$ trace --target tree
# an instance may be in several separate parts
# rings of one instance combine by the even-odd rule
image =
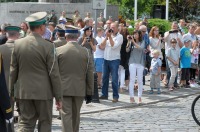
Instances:
[[[170,0],[169,6],[170,4],[171,19],[179,19],[183,18],[187,20],[188,19],[188,15],[194,17],[198,17],[200,14],[200,4],[199,0]],[[108,3],[113,4],[118,4],[119,6],[119,13],[125,18],[129,19],[133,19],[134,13],[134,0],[108,0]],[[138,0],[138,16],[140,17],[145,14],[150,15],[152,15],[151,14],[153,10],[153,6],[158,4],[159,5],[166,5],[166,0]]]

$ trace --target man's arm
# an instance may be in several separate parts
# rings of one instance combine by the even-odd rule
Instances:
[[[17,61],[15,47],[14,49],[11,56],[10,72],[9,79],[9,86],[10,96],[13,97],[14,97],[14,86],[18,78],[19,66]]]
[[[51,82],[53,90],[53,95],[54,95],[57,102],[61,100],[62,96],[61,91],[62,91],[61,88],[61,78],[59,72],[58,62],[56,53],[55,48],[53,45],[53,43],[51,43],[51,46],[48,53],[47,60],[47,68]]]

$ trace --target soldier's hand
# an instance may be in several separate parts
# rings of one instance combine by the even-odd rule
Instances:
[[[86,95],[85,100],[87,105],[88,104],[92,102],[92,96],[90,95]]]
[[[57,110],[63,109],[62,108],[62,102],[60,101],[56,101],[56,106]]]

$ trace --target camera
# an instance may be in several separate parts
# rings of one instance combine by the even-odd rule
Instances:
[[[86,37],[86,41],[89,42],[90,42],[90,37]]]
[[[128,36],[128,39],[132,39],[132,37],[130,36]]]
[[[108,30],[109,33],[113,33],[113,30],[111,29]]]
[[[178,30],[170,30],[169,33],[178,33]]]

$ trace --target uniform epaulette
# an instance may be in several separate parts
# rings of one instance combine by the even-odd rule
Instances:
[[[12,108],[10,108],[6,110],[6,113],[8,113],[12,112]]]
[[[53,42],[47,39],[44,39],[47,41],[51,43],[53,43]]]

